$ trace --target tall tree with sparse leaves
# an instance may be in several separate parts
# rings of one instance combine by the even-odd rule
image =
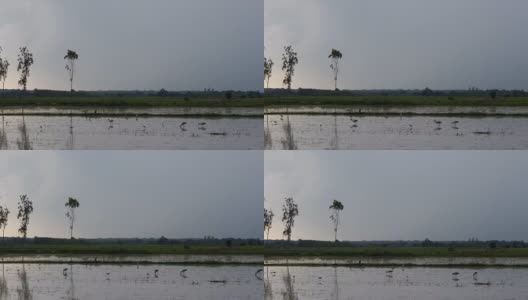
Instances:
[[[21,47],[20,49],[19,47],[18,61],[18,65],[17,69],[20,73],[20,78],[18,82],[19,85],[22,86],[24,91],[28,90],[27,89],[27,85],[28,79],[30,75],[30,68],[33,64],[34,63],[33,54],[29,51],[27,47]]]
[[[67,49],[67,53],[65,57],[64,55],[64,59],[67,60],[67,64],[65,67],[68,73],[70,82],[70,91],[73,92],[73,84],[75,65],[75,61],[79,58],[78,54],[75,51]]]
[[[31,213],[33,212],[33,205],[32,201],[30,201],[27,195],[21,195],[18,204],[18,212],[17,219],[21,220],[20,226],[18,230],[20,234],[22,234],[24,239],[26,239],[27,235],[28,227]]]
[[[287,198],[285,198],[285,202],[282,209],[283,213],[282,220],[284,224],[283,236],[286,236],[289,243],[291,239],[292,230],[294,226],[294,220],[296,216],[298,216],[299,212],[298,209],[298,205],[293,201],[295,200],[291,197]]]
[[[342,57],[342,53],[338,50],[334,49],[332,49],[330,55],[327,57],[331,59],[331,63],[330,68],[331,68],[333,73],[335,86],[334,89],[337,90],[338,90],[337,85],[339,69],[339,62]]]
[[[344,205],[339,201],[334,199],[332,204],[329,208],[332,212],[330,219],[332,220],[334,227],[334,237],[335,237],[334,241],[337,242],[337,238],[338,228],[340,221],[340,212],[344,209]]]
[[[269,232],[272,226],[272,223],[274,215],[273,211],[265,209],[264,210],[264,229],[266,232],[266,240],[269,240]]]
[[[8,216],[10,212],[8,208],[6,207],[0,206],[0,228],[2,231],[2,240],[5,240],[5,229],[7,225],[8,221]]]
[[[282,70],[285,71],[285,75],[283,80],[283,84],[287,86],[288,90],[291,90],[292,80],[293,82],[293,77],[295,73],[295,67],[298,63],[299,59],[298,61],[297,53],[293,50],[292,46],[288,46],[284,47],[284,52],[282,55],[282,60],[283,64],[282,66]]]
[[[70,234],[70,239],[73,239],[73,231],[75,220],[75,211],[80,205],[80,204],[77,199],[70,197],[69,198],[65,205],[67,208],[66,216],[68,220],[69,224]]]
[[[272,59],[270,58],[264,58],[264,75],[266,82],[266,88],[269,88],[269,82],[272,75],[272,70],[274,63]]]
[[[4,59],[0,56],[0,82],[2,82],[2,90],[5,90],[5,82],[7,77],[8,71],[10,64],[7,59]],[[0,49],[0,53],[1,55],[2,50],[1,46]]]

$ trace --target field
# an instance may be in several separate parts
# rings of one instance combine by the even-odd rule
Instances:
[[[9,245],[4,246],[0,245],[0,255],[42,255],[46,254],[61,255],[261,255],[263,251],[263,246],[234,246],[230,247],[224,246],[189,246],[186,250],[182,244],[176,245],[160,245],[154,244],[132,245],[93,245],[32,245],[19,245],[15,246]]]
[[[235,98],[231,99],[219,98],[199,98],[140,96],[76,96],[70,97],[66,96],[54,97],[28,96],[26,97],[0,97],[0,107],[27,106],[39,106],[48,107],[52,106],[63,107],[81,107],[85,106],[94,107],[263,107],[264,103],[264,98]]]
[[[494,99],[487,97],[471,97],[467,96],[461,97],[433,96],[277,96],[264,98],[267,106],[297,105],[334,106],[366,106],[370,105],[375,106],[491,106],[528,106],[528,97],[498,97]]]
[[[429,247],[317,247],[313,248],[307,247],[294,247],[274,248],[265,248],[265,256],[306,257],[400,257],[405,258],[428,257],[441,257],[439,258],[459,257],[528,257],[528,248],[500,248],[496,249],[484,248],[467,248]]]

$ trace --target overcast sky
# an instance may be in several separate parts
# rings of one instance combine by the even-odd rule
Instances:
[[[466,89],[473,86],[483,88],[528,89],[528,41],[526,37],[528,1],[520,0],[501,1],[497,0],[398,0],[335,0],[331,1],[313,0],[265,0],[265,55],[276,61],[270,87],[282,87],[281,54],[285,45],[292,45],[298,53],[299,61],[293,83],[293,87],[333,89],[333,82],[328,56],[332,48],[339,49],[343,54],[338,87],[352,89],[377,89],[422,88],[428,86],[434,89]]]
[[[282,239],[281,207],[285,197],[293,197],[299,206],[299,215],[295,220],[292,239],[306,239],[333,240],[333,230],[329,208],[333,199],[337,199],[344,204],[338,238],[342,240],[421,240],[428,238],[435,240],[466,240],[473,237],[483,240],[499,239],[512,240],[528,240],[528,219],[526,215],[528,211],[528,152],[523,151],[299,151],[265,151],[265,207],[273,209],[275,216],[269,238]]]
[[[55,89],[69,89],[64,57],[68,48],[74,50],[79,54],[74,84],[75,89],[94,90],[124,89],[131,90],[154,89],[189,90],[217,89],[262,90],[263,20],[263,0],[161,0],[151,1],[135,0],[45,1],[23,0],[0,0],[0,46],[5,49],[2,57],[7,57],[11,65],[5,88],[17,88],[18,74],[16,70],[17,51],[20,46],[27,46],[34,55],[35,64],[31,69],[28,88]]]
[[[202,237],[209,234],[218,237],[262,237],[263,156],[261,151],[60,151],[41,151],[27,152],[7,151],[0,156],[0,204],[8,207],[11,212],[5,236],[18,235],[17,204],[19,195],[26,193],[34,205],[34,212],[31,216],[28,236],[66,237],[68,232],[64,205],[69,196],[80,200],[74,234],[78,237],[158,237],[162,235],[172,238]]]

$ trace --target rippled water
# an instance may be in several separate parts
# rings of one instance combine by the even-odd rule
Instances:
[[[381,267],[377,268],[316,267],[271,266],[265,268],[265,299],[413,299],[506,299],[528,299],[528,269],[508,268],[486,268],[482,269],[460,268],[400,268],[390,269]],[[453,275],[456,271],[461,274]]]
[[[263,288],[262,274],[256,272],[260,266],[199,266],[157,265],[139,266],[55,264],[2,264],[0,276],[0,299],[132,299],[263,299],[264,295]]]
[[[119,150],[146,149],[161,150],[184,149],[196,150],[223,149],[243,150],[250,149],[263,149],[263,131],[262,118],[248,117],[220,117],[216,118],[200,117],[120,117],[116,116],[98,117],[73,116],[7,115],[0,119],[0,149],[69,150],[83,149],[88,150]]]
[[[275,115],[265,115],[264,124],[265,149],[308,150],[339,149],[348,150],[356,149],[371,150],[411,150],[430,149],[434,150],[455,149],[461,150],[470,149],[492,150],[497,149],[528,149],[528,117],[491,117],[419,116],[380,116],[328,115],[307,115],[303,114]]]

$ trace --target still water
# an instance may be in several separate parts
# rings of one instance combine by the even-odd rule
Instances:
[[[405,268],[370,267],[362,268],[310,266],[267,266],[264,270],[265,299],[414,299],[508,299],[528,299],[528,269],[520,268],[429,268],[425,267]]]

